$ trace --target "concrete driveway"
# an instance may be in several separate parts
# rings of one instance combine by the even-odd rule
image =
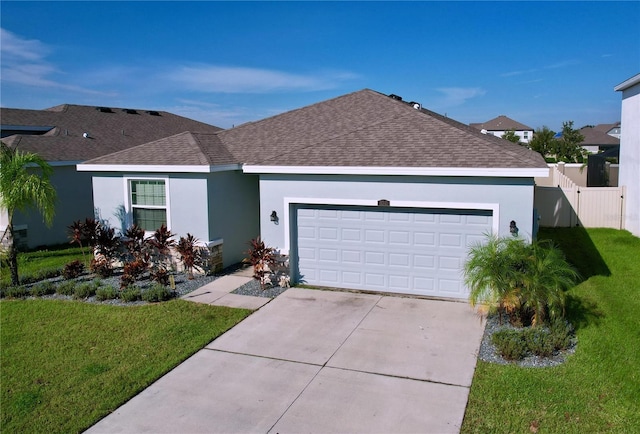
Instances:
[[[307,432],[330,433],[385,433],[408,432],[441,433],[458,432],[462,423],[484,325],[465,303],[292,288],[278,297],[217,339],[90,429],[89,433],[237,433],[294,433]]]

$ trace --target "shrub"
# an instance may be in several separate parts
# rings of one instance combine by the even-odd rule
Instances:
[[[90,270],[97,275],[103,278],[110,277],[113,273],[113,269],[109,260],[103,254],[99,254],[91,260],[90,266]]]
[[[548,324],[550,320],[564,317],[565,292],[575,284],[579,276],[575,270],[566,260],[560,249],[548,242],[538,241],[528,244],[520,238],[489,236],[486,242],[471,247],[469,257],[464,266],[465,283],[470,289],[470,301],[473,306],[479,305],[490,312],[497,311],[502,322],[502,313],[509,314],[514,324],[538,326]]]
[[[9,298],[24,299],[30,295],[29,291],[26,287],[22,286],[10,286],[3,291],[3,297]]]
[[[78,277],[84,270],[84,265],[80,260],[75,260],[66,264],[63,270],[63,276],[67,279],[72,279]]]
[[[153,286],[146,290],[141,293],[142,300],[149,302],[159,302],[168,300],[173,297],[173,292],[165,286],[158,284],[154,284]]]
[[[156,269],[150,272],[150,279],[155,282],[163,286],[168,286],[169,284],[169,274],[166,269],[161,268]]]
[[[118,298],[118,292],[114,287],[110,286],[106,286],[97,289],[95,294],[96,298],[98,301],[102,301],[116,299]]]
[[[541,328],[530,328],[522,331],[521,334],[526,344],[527,349],[534,354],[541,357],[548,357],[552,355],[555,350],[554,346],[550,337],[550,332],[546,329]]]
[[[521,360],[527,355],[527,346],[525,340],[523,339],[522,332],[517,330],[505,329],[497,332],[492,335],[492,341],[503,358],[507,360]]]
[[[95,253],[98,255],[104,255],[106,261],[110,264],[114,261],[118,253],[120,242],[118,236],[116,236],[114,228],[112,228],[99,224],[95,230]]]
[[[198,239],[189,233],[187,233],[187,237],[181,237],[176,247],[176,250],[180,256],[180,258],[189,279],[193,279],[193,268],[200,268],[198,264],[200,260],[200,253],[197,246]]]
[[[86,299],[95,295],[96,291],[96,287],[92,282],[87,282],[76,286],[73,295],[73,299]]]
[[[30,284],[42,281],[48,279],[57,277],[62,274],[62,269],[42,269],[31,275],[28,275],[20,279],[20,283],[24,285]]]
[[[140,259],[137,259],[130,262],[125,263],[123,269],[123,273],[121,277],[121,282],[120,284],[121,288],[125,288],[131,285],[142,276],[147,267],[147,263]]]
[[[57,294],[70,296],[74,294],[75,289],[76,285],[76,282],[72,280],[66,280],[68,281],[64,281],[57,285],[56,290]]]
[[[574,330],[572,326],[567,322],[563,320],[556,320],[551,323],[550,328],[550,335],[551,343],[555,350],[563,350],[568,348],[571,344],[571,339],[574,334]]]
[[[31,289],[31,294],[34,296],[38,296],[40,297],[46,295],[54,294],[56,291],[56,286],[52,282],[47,280],[48,281],[43,281],[35,285]]]
[[[249,256],[242,261],[253,266],[254,272],[253,277],[260,282],[262,290],[267,284],[271,284],[272,269],[275,263],[275,249],[271,247],[266,246],[259,236],[249,242],[250,248],[246,253]]]
[[[120,295],[120,299],[125,302],[133,302],[137,301],[141,299],[141,289],[135,285],[131,285],[121,290]]]

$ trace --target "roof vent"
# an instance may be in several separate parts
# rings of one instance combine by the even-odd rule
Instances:
[[[113,113],[113,111],[108,107],[96,107],[96,111],[97,110],[103,113]]]
[[[128,114],[138,114],[137,110],[133,109],[123,109],[122,111]]]
[[[152,116],[160,116],[160,113],[157,111],[147,111],[148,114]]]
[[[409,103],[414,109],[419,110],[422,108],[421,104],[417,102],[413,101]]]
[[[402,101],[402,97],[394,94],[390,94],[389,97],[395,100]]]

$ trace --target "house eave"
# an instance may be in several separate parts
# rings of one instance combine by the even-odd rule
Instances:
[[[636,75],[626,80],[618,85],[614,87],[614,91],[623,91],[639,83],[640,83],[640,74],[636,74]]]
[[[521,168],[476,168],[454,167],[376,167],[354,166],[279,166],[243,165],[243,172],[253,174],[290,174],[313,175],[375,175],[398,176],[445,176],[468,177],[514,177],[518,178],[539,177],[548,177],[548,168],[541,167]]]
[[[78,164],[76,167],[78,171],[91,172],[133,172],[156,173],[211,173],[227,171],[242,170],[241,164],[217,165],[129,165],[107,164]]]

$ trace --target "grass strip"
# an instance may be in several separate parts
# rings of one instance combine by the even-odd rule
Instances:
[[[572,228],[541,231],[540,237],[553,239],[564,250],[567,257],[580,271],[584,280],[569,292],[568,319],[575,325],[578,342],[577,351],[563,365],[550,368],[522,368],[512,365],[503,366],[478,361],[461,432],[470,433],[556,432],[561,433],[610,432],[633,432],[640,429],[640,354],[638,348],[640,337],[640,239],[626,232],[607,229],[594,229]]]
[[[171,369],[250,314],[249,310],[220,307],[175,300],[169,302],[131,307],[100,305],[66,301],[33,299],[29,300],[4,300],[0,302],[1,382],[1,424],[3,432],[37,432],[60,433],[83,431],[118,407]]]

